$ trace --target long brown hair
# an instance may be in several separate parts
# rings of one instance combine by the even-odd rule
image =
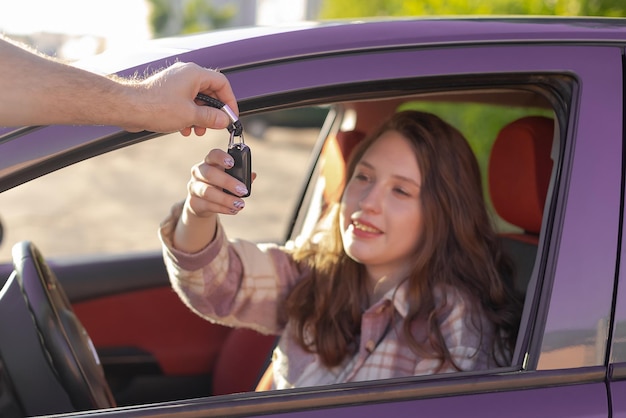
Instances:
[[[425,112],[405,111],[396,114],[355,149],[347,168],[347,180],[352,177],[356,165],[370,146],[386,131],[394,130],[406,137],[413,148],[423,178],[420,194],[424,225],[408,280],[408,294],[409,312],[403,324],[403,334],[415,353],[424,357],[440,359],[440,368],[449,363],[457,368],[446,346],[438,321],[443,311],[451,308],[435,301],[436,289],[452,287],[470,300],[493,325],[489,331],[494,333],[486,341],[493,341],[493,347],[486,347],[498,362],[498,353],[509,353],[515,343],[521,304],[505,277],[512,277],[513,271],[510,262],[503,254],[484,201],[479,167],[473,152],[460,132],[436,116]],[[287,299],[286,312],[295,325],[296,337],[303,349],[317,353],[327,367],[335,366],[356,350],[363,306],[368,305],[364,266],[351,259],[343,250],[337,210],[331,227],[320,239],[306,244],[295,252],[295,259],[309,266],[311,273],[296,286]],[[416,324],[425,324],[427,339],[418,341],[413,331]],[[479,331],[483,331],[480,323],[474,323]]]

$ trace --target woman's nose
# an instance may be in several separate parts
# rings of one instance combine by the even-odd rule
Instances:
[[[364,189],[359,202],[360,207],[365,211],[380,212],[381,202],[380,188],[375,185],[377,184],[371,184],[370,186]]]

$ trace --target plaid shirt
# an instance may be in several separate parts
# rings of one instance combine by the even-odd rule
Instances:
[[[239,240],[228,241],[219,223],[215,240],[199,253],[189,254],[174,250],[171,237],[183,205],[175,205],[171,214],[161,225],[159,233],[163,244],[164,258],[173,287],[184,302],[199,315],[213,322],[233,327],[248,327],[265,334],[282,335],[273,354],[274,388],[278,389],[407,376],[434,374],[440,365],[438,360],[421,357],[411,350],[403,334],[401,321],[407,316],[406,282],[388,292],[384,297],[363,313],[359,346],[354,355],[347,357],[340,365],[330,369],[324,366],[316,355],[303,350],[293,337],[292,323],[282,323],[279,310],[294,284],[307,274],[293,260],[285,248],[270,244],[262,245]],[[437,304],[447,307],[438,319],[446,344],[454,362],[464,371],[487,369],[495,366],[490,353],[491,341],[479,332],[480,327],[485,335],[490,335],[492,325],[483,317],[472,310],[468,300],[453,288],[435,293]],[[425,328],[417,325],[412,328],[418,340],[425,337]],[[451,372],[457,370],[451,365],[445,365],[438,372]]]

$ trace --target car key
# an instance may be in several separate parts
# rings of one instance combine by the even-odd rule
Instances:
[[[239,197],[247,197],[250,195],[251,187],[251,156],[250,149],[242,140],[242,142],[234,144],[228,148],[228,154],[234,159],[234,164],[232,168],[225,170],[225,172],[242,182],[246,186],[248,193]],[[229,190],[224,189],[227,193],[232,194]]]
[[[217,108],[225,112],[230,118],[232,123],[226,128],[230,133],[229,142],[227,152],[234,159],[234,164],[232,168],[225,170],[225,172],[242,182],[248,190],[247,194],[239,197],[246,197],[250,196],[252,179],[251,164],[251,152],[249,147],[245,144],[243,136],[243,127],[240,121],[228,106],[217,99],[203,94],[198,94],[196,98],[205,104],[212,107]],[[239,137],[240,141],[236,144],[234,140],[235,136]],[[225,189],[222,190],[234,196],[235,194]]]

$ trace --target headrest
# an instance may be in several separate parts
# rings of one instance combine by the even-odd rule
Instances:
[[[338,202],[344,186],[348,159],[356,145],[365,138],[365,134],[360,131],[352,130],[354,131],[340,131],[334,137],[330,137],[326,142],[322,151],[323,164],[322,169],[322,174],[325,180],[324,199],[326,203],[331,203]]]
[[[492,202],[498,215],[508,222],[521,228],[526,232],[538,235],[540,231],[543,212],[553,164],[551,157],[551,152],[554,133],[554,121],[550,118],[538,116],[531,116],[519,119],[507,125],[499,132],[492,149],[489,164],[489,186]]]

